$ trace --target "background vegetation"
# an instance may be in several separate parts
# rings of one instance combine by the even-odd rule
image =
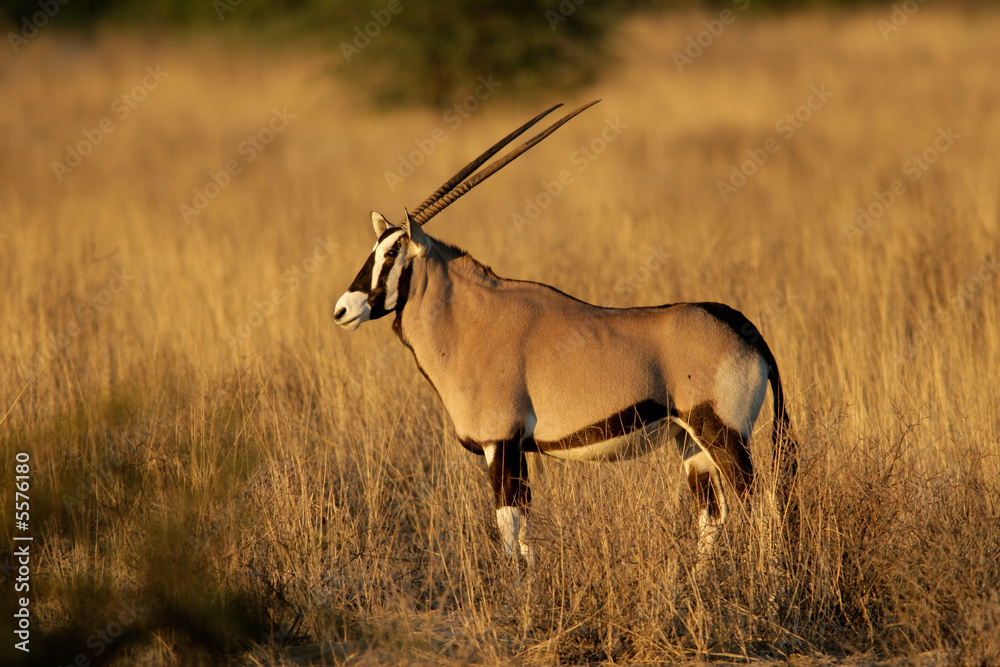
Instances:
[[[331,54],[331,68],[354,86],[357,96],[382,107],[416,103],[438,108],[471,93],[479,84],[479,78],[492,75],[506,83],[525,100],[549,89],[573,90],[594,83],[599,73],[616,62],[607,44],[615,29],[633,15],[700,9],[716,17],[725,10],[748,16],[808,8],[832,9],[873,4],[870,0],[443,0],[428,2],[408,0],[195,0],[77,0],[61,3],[56,0],[0,0],[0,20],[24,30],[26,20],[64,30],[91,32],[102,27],[134,27],[228,36],[230,40],[284,44],[293,43],[320,45]],[[964,0],[963,7],[990,4]]]
[[[414,102],[438,107],[478,86],[478,77],[495,76],[528,96],[546,87],[573,88],[593,81],[606,56],[604,46],[608,33],[639,2],[613,6],[609,0],[566,1],[561,7],[558,0],[452,0],[441,2],[413,2],[409,0],[354,0],[343,2],[296,0],[274,3],[263,0],[214,0],[207,2],[164,0],[137,3],[111,0],[71,3],[58,9],[58,23],[64,28],[91,30],[99,26],[138,26],[224,33],[231,39],[265,40],[276,43],[305,42],[324,46],[331,54],[331,68],[353,83],[361,97],[383,107]],[[40,10],[35,2],[9,2],[0,11],[15,26]]]
[[[350,335],[332,325],[331,308],[371,249],[370,208],[397,216],[511,127],[563,95],[547,90],[525,104],[506,82],[457,123],[445,119],[450,105],[375,113],[357,104],[354,89],[327,76],[331,52],[320,45],[286,48],[100,29],[87,38],[42,29],[20,53],[0,59],[0,433],[2,618],[13,618],[13,454],[31,456],[32,661],[132,665],[382,663],[506,664],[659,663],[709,660],[988,665],[1000,663],[1000,389],[1000,323],[998,195],[1000,17],[924,6],[886,39],[878,26],[892,10],[737,19],[680,73],[674,58],[712,13],[630,19],[609,46],[620,60],[602,79],[565,101],[605,100],[433,221],[427,231],[466,248],[502,275],[544,281],[591,302],[617,306],[696,300],[727,301],[757,321],[778,357],[801,447],[803,535],[794,549],[781,541],[771,502],[767,413],[754,439],[761,480],[752,506],[735,511],[707,580],[693,579],[695,517],[673,448],[618,466],[531,462],[540,566],[532,572],[515,572],[500,559],[487,478],[478,460],[457,445],[445,412],[385,320]],[[564,170],[573,180],[551,202],[542,196]],[[733,169],[750,174],[723,202],[718,182],[737,181]],[[779,147],[761,165],[747,165],[771,139]],[[19,659],[6,635],[0,663]]]

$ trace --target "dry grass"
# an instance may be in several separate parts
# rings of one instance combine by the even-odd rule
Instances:
[[[89,42],[44,33],[0,65],[0,268],[2,313],[0,407],[4,489],[11,489],[15,451],[31,455],[32,657],[63,665],[76,659],[147,665],[241,662],[654,663],[709,659],[873,661],[922,654],[929,661],[1000,664],[1000,416],[1000,300],[998,202],[1000,16],[938,12],[928,4],[886,42],[875,25],[884,13],[737,20],[681,75],[671,54],[702,28],[700,15],[634,22],[621,37],[623,59],[597,88],[580,96],[605,100],[433,223],[430,232],[465,247],[502,275],[546,281],[582,298],[611,306],[713,299],[736,306],[761,325],[779,361],[802,446],[803,537],[794,549],[781,543],[768,499],[767,421],[756,437],[762,481],[754,506],[733,516],[709,583],[693,585],[694,516],[673,449],[622,466],[547,463],[533,483],[541,555],[538,571],[518,575],[499,560],[488,483],[479,463],[456,444],[443,408],[383,320],[351,336],[333,327],[330,309],[370,249],[369,208],[395,216],[435,187],[458,165],[550,99],[517,108],[502,87],[456,131],[431,111],[373,114],[326,77],[324,55],[222,48],[205,42],[103,35]],[[438,126],[448,135],[426,164],[391,193],[383,174]],[[231,159],[244,170],[188,225],[177,208]],[[116,127],[60,184],[50,164],[107,116]],[[715,184],[771,136],[780,148],[724,203]],[[510,218],[566,168],[575,180],[532,224],[516,229]],[[850,241],[844,228],[897,178],[907,187],[861,237]],[[238,150],[242,141],[284,107],[296,117],[251,163]],[[113,100],[142,82],[146,64],[170,73],[125,119],[113,114]],[[949,127],[961,136],[914,183],[903,165]],[[627,127],[583,172],[571,154],[618,117]],[[774,124],[808,100],[811,85],[834,93],[790,138]],[[14,575],[9,551],[3,560],[4,616],[11,619]],[[0,499],[6,540],[12,532],[11,491]],[[659,267],[651,252],[670,254]]]

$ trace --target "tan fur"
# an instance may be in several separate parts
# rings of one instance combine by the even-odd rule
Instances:
[[[681,417],[706,401],[727,408],[726,424],[745,433],[757,414],[766,389],[767,376],[754,349],[704,311],[691,305],[636,309],[601,308],[580,302],[547,286],[499,278],[470,257],[433,241],[425,257],[414,260],[409,293],[400,324],[401,333],[448,409],[459,437],[481,443],[515,438],[524,428],[531,412],[537,418],[533,434],[536,441],[556,441],[643,400],[652,399],[674,409]]]

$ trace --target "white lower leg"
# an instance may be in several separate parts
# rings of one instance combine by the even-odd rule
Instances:
[[[515,558],[518,552],[518,539],[520,530],[521,518],[521,512],[516,508],[508,506],[496,509],[497,521],[504,547],[505,554],[511,558]]]
[[[529,523],[526,516],[521,518],[520,528],[518,535],[518,540],[520,548],[520,552],[522,557],[528,566],[533,566],[535,563],[535,553],[534,548],[530,541]]]
[[[722,527],[722,523],[711,518],[707,509],[699,513],[699,530],[697,548],[697,560],[699,567],[710,558]]]
[[[709,503],[699,514],[699,527],[697,549],[696,571],[703,571],[711,557],[715,545],[729,514],[727,499],[723,487],[719,468],[705,450],[684,461],[685,468],[689,475],[693,471],[699,474],[707,473],[710,479],[712,494],[709,499]],[[717,516],[713,517],[713,508],[711,504],[714,499],[716,506]]]

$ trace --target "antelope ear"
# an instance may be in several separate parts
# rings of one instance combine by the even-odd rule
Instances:
[[[383,233],[393,225],[379,213],[375,211],[371,211],[371,218],[376,238],[380,238]]]
[[[429,237],[422,231],[422,227],[414,221],[408,210],[404,209],[405,216],[405,220],[402,226],[411,243],[418,248],[422,249],[426,249],[429,243]]]

